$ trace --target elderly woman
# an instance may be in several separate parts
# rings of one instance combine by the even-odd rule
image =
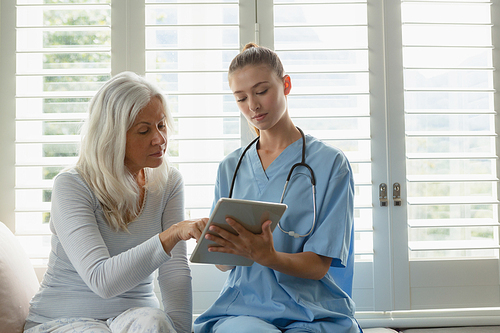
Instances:
[[[32,299],[24,333],[56,332],[191,332],[192,312],[191,276],[187,261],[185,240],[199,238],[208,219],[184,221],[183,181],[179,172],[168,165],[166,158],[167,136],[171,131],[173,122],[164,97],[159,89],[138,75],[126,71],[112,78],[100,89],[90,103],[89,119],[84,132],[79,160],[75,166],[60,173],[54,180],[50,226],[52,237],[48,267],[39,291]],[[153,274],[157,269],[164,310],[160,310],[153,288]]]

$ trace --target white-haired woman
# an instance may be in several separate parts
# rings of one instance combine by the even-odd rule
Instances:
[[[54,180],[50,226],[52,237],[48,267],[39,291],[32,300],[25,328],[25,333],[57,332],[191,332],[192,310],[191,277],[187,261],[185,240],[199,238],[208,219],[184,221],[183,181],[179,172],[168,166],[165,156],[168,135],[171,131],[173,122],[164,97],[158,88],[134,73],[124,72],[106,82],[90,102],[89,117],[82,138],[80,156],[76,166],[60,173]],[[153,274],[157,269],[164,310],[160,310],[153,288]]]

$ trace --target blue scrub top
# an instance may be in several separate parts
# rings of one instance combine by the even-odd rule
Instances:
[[[314,332],[360,332],[354,316],[355,308],[352,296],[354,230],[353,225],[353,209],[354,187],[352,172],[348,161],[342,152],[307,134],[306,139],[306,162],[313,169],[316,180],[316,196],[317,220],[313,231],[308,237],[294,238],[276,228],[273,233],[274,246],[279,252],[296,253],[308,251],[332,258],[331,269],[321,280],[304,279],[281,273],[255,263],[251,266],[239,266],[232,270],[219,297],[212,306],[195,321],[195,332],[209,332],[215,323],[226,316],[255,316],[265,320],[284,330],[296,327],[308,328]],[[238,172],[233,193],[233,198],[274,202],[279,202],[289,170],[296,163],[301,161],[302,138],[287,147],[266,170],[263,169],[255,144],[245,154]],[[288,207],[280,222],[281,227],[287,231],[292,230],[302,235],[308,234],[313,222],[313,204],[310,174],[305,167],[297,167],[290,180],[284,199]],[[226,157],[219,166],[215,190],[214,204],[222,197],[227,197],[235,168],[243,149],[241,148]]]

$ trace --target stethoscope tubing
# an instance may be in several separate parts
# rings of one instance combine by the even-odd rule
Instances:
[[[308,233],[301,235],[293,231],[287,231],[282,228],[279,221],[278,224],[278,228],[283,232],[295,238],[304,237],[309,236],[314,229],[316,221],[316,192],[315,188],[316,182],[313,170],[305,161],[306,145],[305,135],[301,129],[297,127],[301,135],[302,139],[302,155],[301,162],[294,164],[291,168],[287,176],[283,191],[280,199],[280,203],[283,203],[284,197],[290,180],[293,172],[295,168],[300,166],[304,167],[308,169],[310,173],[310,178],[312,186],[313,210],[313,221],[312,226]],[[251,146],[260,139],[260,135],[247,145],[240,156],[234,172],[228,197],[231,198],[232,196],[236,178],[239,169],[244,156]]]

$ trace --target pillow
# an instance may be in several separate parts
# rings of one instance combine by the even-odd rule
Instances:
[[[39,285],[35,272],[29,259],[24,250],[16,238],[8,228],[0,221],[0,333],[16,333],[23,332],[24,323],[28,313],[29,306],[29,302],[38,289]]]

